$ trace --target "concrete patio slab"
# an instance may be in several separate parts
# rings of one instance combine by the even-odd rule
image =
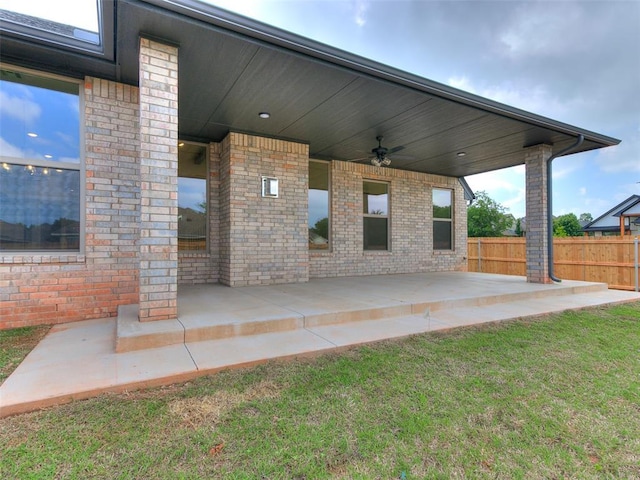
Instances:
[[[178,293],[178,320],[142,323],[137,321],[136,305],[123,307],[117,324],[117,352],[131,351],[185,342],[189,343],[265,333],[281,332],[319,326],[423,314],[444,309],[490,305],[524,299],[559,296],[606,290],[606,284],[569,281],[558,284],[543,285],[527,283],[523,278],[477,273],[442,272],[434,273],[315,279],[308,283],[231,288],[217,284],[209,285],[181,286]]]
[[[267,359],[284,358],[303,356],[313,353],[319,353],[336,347],[332,344],[305,329],[238,337],[221,340],[188,343],[187,347],[200,372],[210,372],[217,371],[230,366],[248,366],[263,362]]]
[[[274,359],[312,355],[340,348],[410,335],[587,307],[640,300],[640,293],[609,290],[602,284],[569,281],[551,285],[529,284],[521,277],[467,273],[438,273],[434,274],[400,275],[314,280],[306,284],[231,289],[218,285],[205,285],[179,289],[179,319],[161,324],[136,322],[135,306],[125,307],[131,325],[121,325],[113,318],[56,325],[0,387],[0,417],[94,396],[104,392],[114,392],[178,382],[223,369],[252,365]],[[146,340],[154,347],[117,353],[117,328],[124,328],[125,341],[150,335]],[[159,346],[153,343],[153,332],[178,343]],[[209,339],[206,334],[230,328],[222,338]]]

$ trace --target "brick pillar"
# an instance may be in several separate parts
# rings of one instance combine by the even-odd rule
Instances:
[[[177,240],[178,116],[178,52],[176,47],[141,38],[139,58],[140,92],[140,170],[141,192],[139,252],[140,264],[139,320],[144,321],[171,319],[177,318],[177,286],[178,264]]]
[[[552,213],[547,211],[547,188],[548,182],[546,166],[547,160],[552,154],[552,149],[550,145],[541,144],[528,148],[525,152],[526,178],[526,267],[527,281],[533,283],[550,283],[548,265],[548,216]]]
[[[308,175],[309,147],[305,144],[267,138],[232,132],[222,142],[220,161],[220,282],[230,286],[239,286],[307,282],[309,277],[308,214]],[[261,194],[261,179],[263,175],[279,179],[279,198],[264,198]]]

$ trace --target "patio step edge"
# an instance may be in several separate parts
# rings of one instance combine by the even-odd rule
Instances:
[[[125,305],[118,309],[116,340],[116,352],[120,353],[185,343],[224,339],[320,327],[411,316],[427,316],[432,313],[461,308],[481,307],[539,298],[600,292],[607,290],[607,285],[603,283],[576,284],[557,284],[557,288],[543,288],[537,291],[519,292],[439,300],[415,303],[404,303],[388,306],[337,311],[310,315],[304,315],[291,311],[285,316],[253,321],[220,323],[185,327],[178,319],[149,322],[139,322],[138,317],[138,305]]]
[[[138,317],[139,307],[138,303],[129,305],[123,305],[118,308],[118,313],[116,325],[116,337],[115,352],[120,353],[155,348],[178,344],[185,342],[185,331],[184,327],[177,319],[148,322],[140,322]]]

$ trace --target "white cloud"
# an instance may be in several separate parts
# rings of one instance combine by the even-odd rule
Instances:
[[[25,153],[19,148],[7,142],[4,138],[0,137],[0,156],[4,157],[25,158]]]
[[[564,165],[560,168],[552,168],[552,176],[553,180],[557,180],[569,177],[572,173],[578,171],[580,166],[578,163],[573,163],[575,164]]]
[[[367,22],[366,14],[369,8],[369,2],[362,0],[356,0],[354,7],[354,21],[359,27],[363,27]]]
[[[586,196],[587,194],[587,188],[585,187],[580,187],[579,190],[580,195],[582,196]]]
[[[552,117],[561,117],[567,110],[567,106],[559,102],[542,86],[517,85],[508,81],[504,81],[497,85],[490,85],[482,87],[475,86],[467,76],[455,76],[449,78],[447,82],[450,86],[511,106],[528,111]]]
[[[25,123],[31,123],[39,117],[41,113],[41,107],[35,102],[22,98],[12,96],[0,90],[0,114],[10,116]]]
[[[525,214],[525,203],[526,197],[525,182],[524,178],[525,174],[525,169],[523,165],[515,167],[484,173],[466,177],[466,180],[473,191],[484,191],[494,200],[508,209],[510,213],[517,217],[523,217]]]
[[[515,10],[509,21],[505,23],[505,29],[499,36],[500,41],[506,48],[510,55],[520,58],[530,56],[553,53],[559,44],[566,44],[567,36],[578,35],[579,33],[571,32],[578,29],[567,28],[567,25],[579,25],[584,24],[583,11],[574,5],[556,3],[553,9],[548,8],[546,2],[535,3],[529,2]]]
[[[606,173],[613,173],[624,172],[633,174],[639,176],[638,181],[640,181],[640,135],[634,135],[634,137],[624,139],[622,143],[616,146],[606,148],[598,150],[596,155],[595,162],[602,171]]]

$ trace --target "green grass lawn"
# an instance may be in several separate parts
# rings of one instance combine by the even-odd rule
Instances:
[[[31,350],[46,334],[49,330],[51,326],[45,325],[41,326],[20,328],[9,330],[0,330],[0,385],[11,374],[24,358]]]
[[[181,385],[103,397],[0,420],[0,478],[143,478],[235,478],[239,479],[396,478],[536,478],[640,478],[640,302],[445,333],[427,334],[292,362],[273,362],[255,368],[225,372]]]

